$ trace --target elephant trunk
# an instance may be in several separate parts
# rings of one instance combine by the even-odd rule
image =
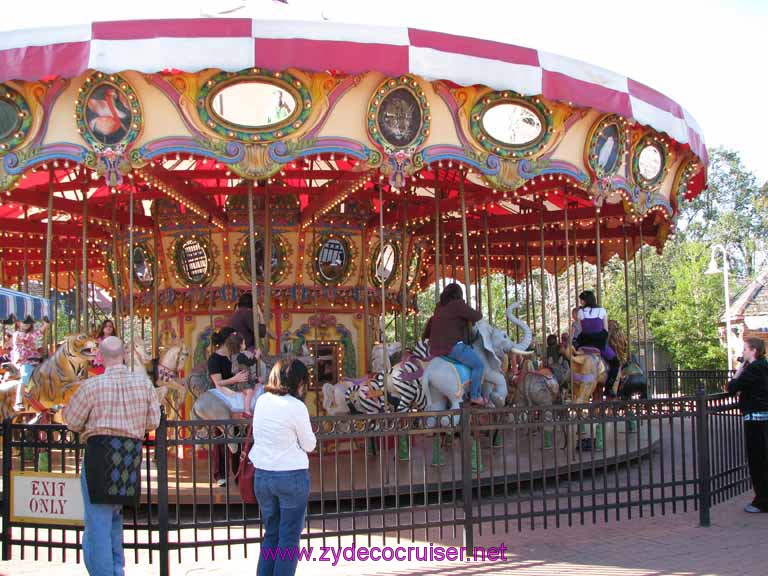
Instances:
[[[513,310],[519,307],[521,303],[515,302],[508,307],[506,312],[509,321],[520,328],[523,333],[521,342],[513,345],[514,350],[519,351],[526,351],[532,342],[532,333],[530,328],[526,323],[519,319],[513,314]]]

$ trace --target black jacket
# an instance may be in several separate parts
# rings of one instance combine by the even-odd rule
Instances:
[[[757,412],[768,412],[768,360],[763,358],[753,362],[748,365],[740,376],[731,380],[728,384],[727,388],[729,393],[733,393],[740,392],[739,406],[743,414],[747,414]]]

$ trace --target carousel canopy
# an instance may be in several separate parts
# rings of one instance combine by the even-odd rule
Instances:
[[[624,76],[568,58],[508,44],[410,28],[388,28],[330,23],[239,19],[194,19],[105,22],[0,34],[0,284],[43,273],[50,211],[54,241],[51,254],[53,283],[64,291],[79,283],[85,266],[90,281],[107,286],[128,264],[125,240],[131,228],[142,247],[135,279],[144,291],[153,283],[149,265],[156,258],[164,284],[194,290],[202,282],[247,285],[241,247],[247,225],[246,198],[251,184],[256,190],[256,210],[263,219],[267,197],[275,225],[285,241],[275,259],[294,260],[280,279],[286,286],[328,281],[347,288],[364,283],[349,265],[332,281],[307,268],[309,259],[320,259],[319,242],[346,252],[345,261],[375,257],[381,223],[391,243],[390,264],[417,254],[413,268],[422,288],[438,274],[462,274],[466,238],[472,277],[499,270],[520,279],[537,267],[558,273],[577,261],[601,261],[635,252],[642,243],[661,248],[673,229],[679,202],[696,196],[706,184],[706,151],[700,129],[684,108],[658,92]],[[197,253],[226,261],[203,280],[184,280]]]
[[[390,28],[351,24],[233,19],[184,19],[95,22],[78,26],[0,33],[0,81],[13,80],[33,81],[53,77],[75,77],[90,69],[113,73],[130,69],[150,74],[167,70],[199,71],[211,67],[233,72],[256,66],[274,70],[297,68],[312,71],[337,71],[353,74],[375,70],[390,76],[413,74],[429,80],[448,80],[464,86],[479,85],[562,101],[626,117],[665,133],[681,144],[686,144],[705,164],[708,158],[701,130],[695,120],[683,107],[657,91],[620,74],[565,57],[515,45],[410,28]]]

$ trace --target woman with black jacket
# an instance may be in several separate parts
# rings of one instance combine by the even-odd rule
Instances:
[[[749,513],[768,512],[768,361],[765,356],[765,343],[757,338],[747,338],[744,343],[743,356],[744,362],[726,387],[729,393],[740,393],[739,406],[744,418],[745,438],[748,465],[756,498],[744,510]]]

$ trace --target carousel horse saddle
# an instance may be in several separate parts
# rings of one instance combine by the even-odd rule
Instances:
[[[471,371],[469,367],[452,358],[448,356],[440,356],[441,359],[453,365],[457,372],[461,382],[463,383],[469,381],[471,375]]]
[[[594,347],[584,346],[577,349],[577,355],[601,355],[602,353],[600,349]]]

